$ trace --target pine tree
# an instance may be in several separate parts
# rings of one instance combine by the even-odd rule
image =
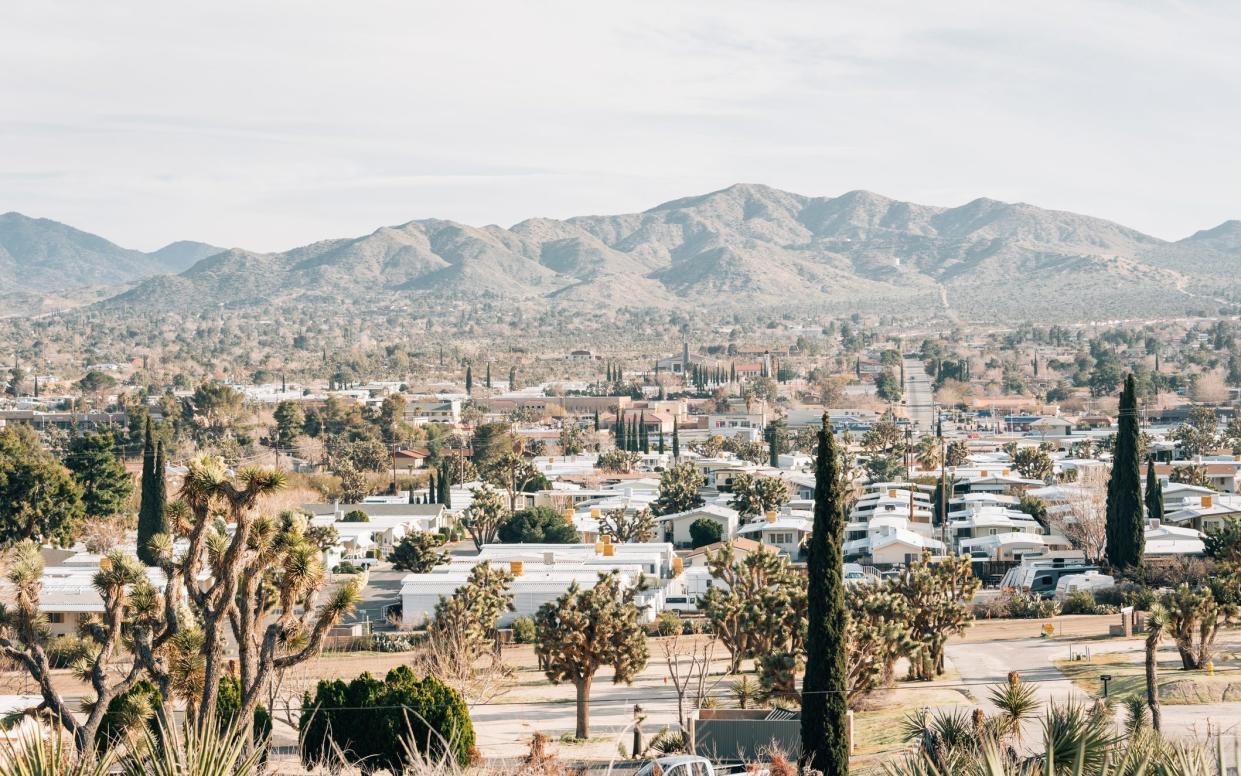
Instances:
[[[137,553],[140,560],[148,566],[157,565],[158,557],[150,542],[159,533],[168,533],[164,502],[165,492],[162,445],[155,440],[151,420],[147,417],[144,436],[142,479],[140,485],[140,505],[137,530]]]
[[[472,365],[467,365],[465,377],[465,387],[468,394],[472,394],[473,381],[472,374]]]
[[[436,503],[438,496],[435,473],[433,471],[428,473],[428,503]],[[413,503],[413,491],[411,487],[411,503]]]
[[[1113,569],[1120,570],[1135,568],[1141,566],[1144,549],[1144,510],[1140,479],[1140,464],[1138,455],[1139,433],[1135,376],[1131,372],[1126,378],[1120,397],[1118,413],[1118,431],[1113,452],[1113,463],[1107,491],[1106,512],[1106,555],[1108,563]]]
[[[617,450],[626,450],[625,439],[625,422],[623,413],[619,412],[614,422],[614,444]]]
[[[1148,519],[1162,521],[1164,516],[1164,509],[1162,485],[1156,473],[1154,459],[1148,459],[1147,476],[1145,495],[1145,500],[1146,515]]]
[[[680,453],[678,422],[674,417],[674,426],[672,436],[672,454],[675,461],[679,461]]]
[[[629,442],[629,450],[632,452],[638,452],[641,446],[640,433],[640,429],[637,418],[633,418],[630,422],[630,427],[627,433],[627,439]]]
[[[769,465],[774,468],[779,468],[779,447],[778,436],[774,431],[769,429],[768,435],[769,455]]]
[[[814,520],[808,551],[807,572],[807,595],[806,669],[803,681],[801,723],[802,769],[811,768],[826,776],[843,776],[848,773],[849,747],[847,735],[847,712],[846,617],[843,577],[844,496],[838,449],[828,416],[824,414],[818,438]]]
[[[598,410],[596,409],[593,415],[593,427],[595,432],[600,432],[600,419]]]
[[[517,375],[515,366],[510,366],[508,381],[510,391],[518,389],[517,380]]]
[[[639,422],[639,435],[641,452],[647,455],[650,451],[649,438],[649,431],[646,426],[644,413],[641,414]]]
[[[491,374],[491,365],[489,361],[486,365],[485,376],[484,383],[486,388],[490,389],[492,387]]]
[[[661,427],[659,434],[657,451],[661,456],[666,452],[665,447],[665,437]]]

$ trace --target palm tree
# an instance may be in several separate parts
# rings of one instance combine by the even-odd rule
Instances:
[[[940,442],[936,437],[928,435],[920,438],[915,447],[915,459],[922,470],[931,471],[939,468],[941,462],[940,451]]]

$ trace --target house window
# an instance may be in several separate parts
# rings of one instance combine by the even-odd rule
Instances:
[[[47,616],[48,622],[52,624],[63,624],[65,621],[65,616],[63,612],[50,612]]]

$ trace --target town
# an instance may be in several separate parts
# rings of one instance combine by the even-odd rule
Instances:
[[[823,434],[837,447],[849,750],[856,771],[908,755],[963,715],[983,714],[1013,738],[1037,737],[1043,714],[1100,714],[1119,725],[1187,734],[1226,729],[1238,712],[1229,695],[1238,545],[1241,358],[1234,319],[940,332],[911,337],[879,319],[853,318],[730,332],[666,352],[429,350],[400,352],[400,367],[361,374],[340,363],[282,373],[170,375],[146,348],[109,348],[113,360],[79,366],[48,337],[41,361],[10,367],[0,421],[1,525],[5,554],[4,708],[27,730],[60,724],[80,748],[147,735],[161,715],[226,714],[267,752],[315,767],[337,758],[398,770],[423,756],[469,763],[539,762],[546,772],[602,760],[695,755],[726,764],[800,758],[808,592]],[[440,743],[401,748],[402,716],[413,710]]]

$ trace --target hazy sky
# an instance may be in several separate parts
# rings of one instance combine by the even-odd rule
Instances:
[[[927,204],[956,205],[982,195],[1099,215],[1171,239],[1241,214],[1241,3],[1063,2],[661,2],[269,2],[58,2],[11,0],[0,9],[0,208],[61,220],[133,248],[152,249],[177,238],[270,251],[428,216],[507,225],[527,217],[626,212],[738,182],[759,182],[815,196],[862,188]]]

